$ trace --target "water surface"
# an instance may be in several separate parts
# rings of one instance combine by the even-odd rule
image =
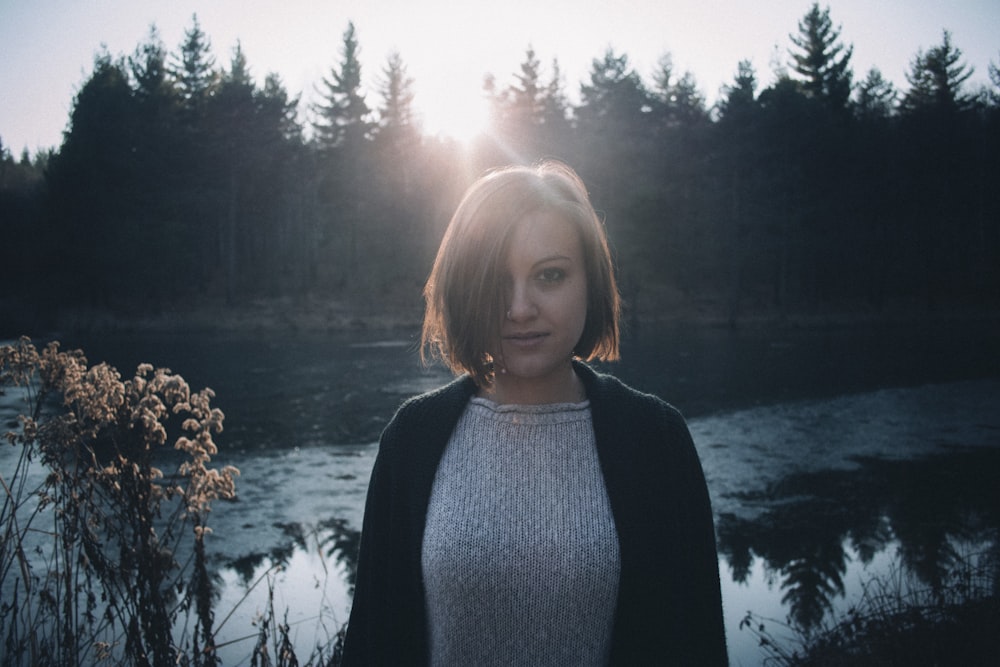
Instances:
[[[645,327],[625,342],[621,363],[602,365],[632,385],[664,397],[686,413],[705,470],[716,515],[727,629],[734,666],[760,664],[756,640],[738,626],[747,611],[789,622],[818,624],[856,599],[869,577],[903,565],[926,582],[946,581],[948,568],[970,552],[997,550],[999,501],[990,482],[1000,476],[1000,326],[984,324],[771,331]],[[449,380],[443,368],[419,366],[413,331],[388,334],[187,336],[128,335],[65,339],[66,347],[83,347],[91,361],[108,360],[126,374],[141,360],[173,369],[197,388],[211,385],[227,418],[217,462],[241,468],[237,501],[216,504],[210,520],[215,531],[209,542],[222,584],[217,619],[236,609],[220,631],[227,665],[247,659],[253,620],[267,607],[270,586],[279,617],[286,613],[302,655],[347,617],[364,496],[380,430],[403,399]]]

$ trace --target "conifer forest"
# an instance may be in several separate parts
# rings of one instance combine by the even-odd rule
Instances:
[[[491,127],[472,145],[423,134],[413,104],[413,85],[402,54],[389,55],[370,90],[363,87],[359,50],[364,42],[351,23],[340,36],[339,59],[316,85],[318,103],[305,104],[273,74],[259,84],[238,44],[220,64],[195,17],[175,51],[164,46],[154,27],[129,56],[100,52],[75,96],[60,147],[18,156],[0,143],[0,303],[43,320],[71,306],[131,315],[160,313],[194,301],[236,305],[259,299],[311,296],[388,309],[420,309],[420,292],[445,226],[465,186],[489,167],[558,157],[578,169],[607,225],[624,297],[635,315],[653,317],[678,304],[702,305],[732,323],[758,312],[786,314],[843,310],[877,313],[899,306],[929,311],[1000,304],[1000,57],[989,65],[987,86],[971,87],[972,70],[946,30],[935,47],[915,51],[903,87],[890,83],[878,70],[854,72],[849,38],[826,10],[814,4],[790,30],[785,63],[761,74],[747,61],[733,63],[733,76],[711,106],[691,73],[676,71],[667,52],[653,73],[635,71],[626,52],[599,49],[583,82],[566,82],[556,61],[542,64],[529,45],[517,72],[483,76]]]

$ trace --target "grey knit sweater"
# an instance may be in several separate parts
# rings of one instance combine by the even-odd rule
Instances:
[[[621,563],[609,663],[618,666],[662,664],[725,667],[727,660],[713,525],[708,493],[691,437],[680,413],[658,398],[635,391],[609,375],[598,374],[586,364],[573,362],[589,400],[598,457],[613,516]],[[476,390],[473,380],[465,375],[441,389],[411,399],[401,407],[383,433],[368,492],[351,614],[344,649],[344,667],[426,665],[430,656],[426,593],[422,564],[422,546],[433,483],[447,443]]]
[[[589,403],[530,406],[502,406],[485,399],[473,398],[454,429],[436,474],[429,502],[422,551],[431,665],[600,665],[608,660],[621,562],[614,522],[600,470]]]

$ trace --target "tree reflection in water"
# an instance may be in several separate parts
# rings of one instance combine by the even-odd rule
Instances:
[[[954,449],[948,453],[910,461],[856,458],[857,469],[805,473],[788,477],[762,491],[740,494],[742,503],[766,508],[756,518],[741,518],[729,513],[718,517],[719,551],[728,560],[734,581],[746,583],[755,557],[762,558],[769,575],[779,580],[791,622],[807,633],[818,627],[838,596],[844,596],[844,577],[850,557],[846,549],[851,548],[867,566],[878,553],[896,543],[898,564],[939,595],[957,577],[957,570],[969,563],[960,545],[976,545],[987,563],[995,594],[1000,555],[1000,449]]]
[[[276,524],[286,539],[266,552],[256,552],[228,561],[225,566],[235,572],[244,587],[249,587],[259,575],[261,566],[266,565],[270,568],[287,566],[296,551],[317,551],[328,561],[335,562],[342,567],[349,594],[353,594],[356,577],[356,563],[357,553],[360,542],[360,531],[350,527],[344,518],[329,518],[319,522],[314,526],[307,526],[298,522]]]

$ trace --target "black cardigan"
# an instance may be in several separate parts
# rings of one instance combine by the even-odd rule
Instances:
[[[597,373],[585,364],[573,362],[590,402],[599,458],[620,544],[621,569],[612,640],[611,665],[661,664],[726,665],[727,659],[713,521],[706,484],[691,437],[681,414],[659,398],[633,390],[611,376]],[[345,643],[344,665],[390,665],[427,664],[428,652],[421,555],[426,512],[437,466],[454,427],[476,387],[466,375],[441,388],[405,402],[383,432],[368,491],[357,570],[354,598]]]

